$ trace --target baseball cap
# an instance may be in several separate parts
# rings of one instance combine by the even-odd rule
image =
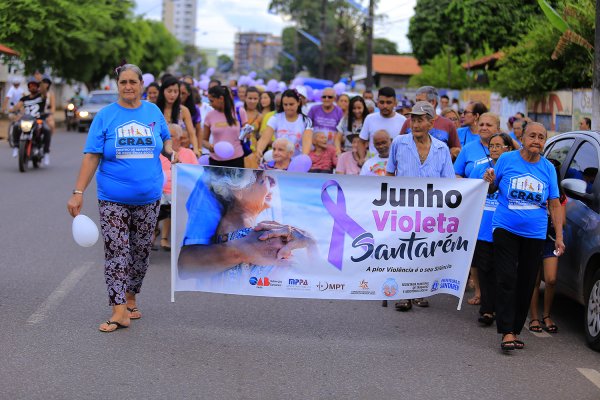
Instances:
[[[21,79],[17,77],[13,77],[11,80],[11,83],[14,84],[19,84],[21,83]]]
[[[295,87],[296,92],[299,94],[299,95],[305,97],[303,98],[308,98],[307,93],[306,87],[302,85]]]
[[[435,116],[435,112],[432,105],[428,102],[424,101],[420,101],[415,103],[410,113],[412,115],[428,115],[429,117],[434,118]]]

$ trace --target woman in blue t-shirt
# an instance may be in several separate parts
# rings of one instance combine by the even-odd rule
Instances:
[[[487,170],[483,178],[490,184],[489,193],[498,192],[498,205],[492,221],[495,266],[497,282],[496,287],[496,310],[497,332],[502,334],[501,349],[505,351],[524,348],[524,344],[518,337],[526,319],[541,259],[547,228],[547,209],[549,210],[556,232],[554,250],[557,257],[565,252],[562,230],[563,222],[562,208],[559,199],[559,190],[554,166],[541,155],[547,139],[547,131],[541,123],[529,123],[522,139],[522,148],[518,151],[502,154],[495,167]]]
[[[495,275],[493,253],[492,219],[498,203],[498,191],[487,195],[473,258],[472,269],[472,276],[476,276],[480,293],[478,298],[480,306],[479,312],[480,316],[478,320],[481,324],[488,326],[494,322],[495,318],[495,286],[496,282]],[[482,179],[486,170],[491,167],[493,168],[500,156],[505,152],[514,150],[513,143],[510,137],[504,133],[497,133],[492,136],[489,145],[490,157],[491,159],[489,164],[481,164],[474,168],[469,177],[476,179]]]
[[[79,214],[83,203],[83,193],[96,173],[101,231],[104,239],[105,259],[105,276],[112,313],[111,317],[99,326],[100,331],[109,332],[128,327],[131,319],[140,319],[141,315],[136,304],[136,295],[140,290],[149,262],[152,236],[157,220],[160,199],[162,194],[163,176],[159,153],[172,160],[177,158],[172,149],[169,131],[162,113],[156,105],[142,100],[143,82],[141,70],[136,65],[126,64],[116,69],[119,95],[118,101],[103,108],[94,118],[88,134],[81,166],[73,193],[67,204],[68,211],[74,217]]]
[[[478,125],[480,116],[488,112],[487,106],[480,102],[471,102],[466,107],[462,114],[463,120],[463,126],[457,130],[457,132],[462,149],[469,143],[478,139]]]

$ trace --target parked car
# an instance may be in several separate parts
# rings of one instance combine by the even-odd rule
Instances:
[[[107,105],[116,102],[118,99],[118,91],[98,90],[91,92],[84,102],[82,106],[78,108],[76,115],[76,124],[78,132],[83,132],[88,130],[95,115],[103,108]]]
[[[585,306],[585,334],[589,347],[600,351],[600,180],[597,175],[600,164],[600,133],[589,131],[577,131],[557,135],[548,140],[544,153],[547,158],[557,160],[560,164],[561,185],[568,197],[566,208],[566,225],[564,229],[565,254],[560,257],[557,280],[557,291],[572,298]]]

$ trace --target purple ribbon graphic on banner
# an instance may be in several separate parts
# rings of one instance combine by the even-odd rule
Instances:
[[[341,271],[342,265],[344,245],[344,238],[345,232],[354,239],[367,231],[362,227],[347,214],[345,197],[342,189],[338,183],[332,179],[324,183],[322,187],[321,198],[324,206],[333,218],[334,222],[329,250],[328,261]],[[330,187],[337,187],[337,203],[334,202],[327,190]],[[367,238],[363,242],[373,244],[373,238]]]

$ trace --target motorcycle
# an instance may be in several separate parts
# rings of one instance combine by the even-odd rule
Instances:
[[[18,134],[19,141],[18,152],[18,162],[20,172],[26,172],[30,159],[34,168],[38,168],[42,161],[44,154],[44,147],[43,134],[51,134],[45,131],[43,118],[36,118],[30,115],[24,115],[17,124],[15,138]]]
[[[70,102],[67,106],[65,110],[65,117],[66,127],[67,131],[74,130],[77,128],[77,121],[76,117],[77,111],[77,107],[74,103]]]

